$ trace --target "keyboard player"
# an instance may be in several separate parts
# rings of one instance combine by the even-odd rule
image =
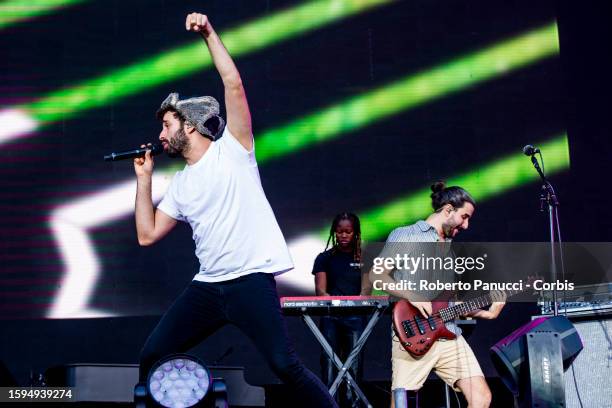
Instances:
[[[312,270],[315,280],[316,296],[341,296],[370,295],[372,290],[367,271],[362,274],[361,265],[361,234],[359,217],[352,213],[344,212],[336,216],[331,224],[329,237],[324,251],[317,256]],[[342,361],[346,359],[361,335],[365,326],[364,316],[360,315],[353,316],[347,315],[337,316],[330,315],[321,317],[320,330]],[[321,360],[322,380],[330,388],[337,374],[337,369],[326,353],[321,353]],[[352,391],[350,387],[344,387],[339,390],[338,397],[340,406],[352,406],[357,397]],[[351,374],[357,381],[361,381],[362,356],[360,355],[351,366]]]

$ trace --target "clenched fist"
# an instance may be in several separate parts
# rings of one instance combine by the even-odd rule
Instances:
[[[134,158],[134,167],[137,177],[151,177],[153,170],[154,164],[154,160],[151,154],[151,150],[147,150],[144,157],[138,157]],[[146,145],[139,146],[142,148],[146,147]],[[147,146],[151,146],[150,142]]]
[[[211,26],[207,16],[203,14],[197,13],[190,13],[186,18],[185,26],[187,31],[191,31],[198,32],[203,34],[207,34],[211,31]]]

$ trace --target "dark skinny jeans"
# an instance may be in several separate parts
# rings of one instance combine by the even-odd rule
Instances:
[[[337,406],[320,380],[300,362],[296,354],[288,335],[276,290],[276,285],[273,275],[264,273],[253,273],[230,281],[214,283],[192,281],[164,315],[145,343],[140,358],[140,381],[144,382],[153,364],[161,358],[173,353],[185,352],[198,344],[227,323],[232,323],[251,339],[277,376],[285,383],[293,387],[296,393],[296,400],[309,407],[333,407]]]

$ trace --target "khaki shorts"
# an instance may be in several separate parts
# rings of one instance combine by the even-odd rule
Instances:
[[[407,390],[417,390],[421,388],[432,370],[447,384],[456,390],[460,391],[455,385],[458,380],[478,376],[484,376],[479,364],[471,348],[461,335],[456,340],[436,341],[425,355],[415,358],[404,349],[393,332],[392,339],[392,390],[403,388]]]

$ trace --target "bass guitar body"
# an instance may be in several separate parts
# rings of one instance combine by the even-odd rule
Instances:
[[[432,301],[432,316],[427,319],[423,317],[419,310],[406,300],[400,300],[395,305],[393,312],[393,327],[398,338],[405,350],[415,357],[419,357],[427,353],[437,339],[446,339],[451,340],[456,338],[455,334],[446,329],[445,324],[439,313],[442,309],[448,308],[448,301]]]

